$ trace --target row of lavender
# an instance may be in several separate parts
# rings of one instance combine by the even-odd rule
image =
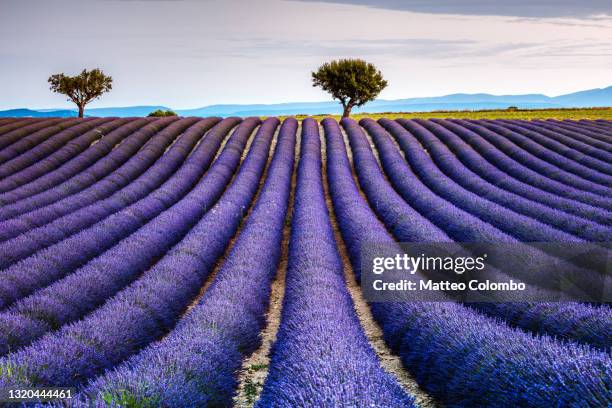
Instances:
[[[370,304],[374,315],[384,331],[385,339],[427,392],[449,406],[607,406],[611,403],[609,391],[612,381],[609,332],[612,316],[607,306],[593,308],[582,305],[547,304],[543,305],[502,304],[497,312],[483,308],[463,306],[450,302],[425,303],[399,302]],[[388,203],[397,199],[385,181],[362,130],[351,120],[343,120],[350,141],[356,169],[368,199],[382,209],[378,214],[392,232],[401,239],[419,240],[424,233],[441,240],[448,239],[444,234],[465,229],[467,233],[478,234],[481,230],[492,234],[494,230],[476,218],[449,203],[435,202],[436,197],[429,193],[429,206],[415,207],[424,210],[430,207],[431,220],[441,228],[436,229],[427,218],[410,212],[395,217],[378,199],[382,196]],[[367,242],[387,242],[392,246],[395,240],[360,195],[353,178],[344,143],[338,124],[332,120],[323,120],[326,134],[331,195],[344,240],[347,244],[353,265],[358,277],[361,265],[360,246]],[[383,128],[371,121],[363,120],[363,125],[370,132],[381,154],[381,159],[393,182],[409,179],[411,187],[424,195],[427,187],[419,183],[400,155],[390,155],[396,148]],[[523,328],[584,340],[589,332],[598,331],[592,338],[603,350],[556,340],[553,336],[535,336],[508,326],[507,322],[487,318],[474,309],[506,319]],[[382,120],[395,136],[402,133],[392,123]],[[404,151],[410,164],[409,156],[423,149],[412,144],[413,152]],[[515,318],[513,308],[527,315],[527,319]],[[396,183],[402,193],[409,193]],[[536,321],[528,324],[529,317]]]
[[[236,387],[236,373],[244,356],[250,354],[258,345],[270,291],[270,283],[275,274],[279,257],[281,238],[288,202],[297,124],[295,120],[289,119],[282,125],[276,150],[262,191],[254,210],[211,285],[197,304],[179,323],[170,335],[91,384],[82,392],[76,406],[89,406],[100,401],[122,404],[130,401],[155,406],[230,406]],[[259,406],[411,406],[412,400],[380,366],[361,329],[344,282],[341,264],[327,212],[321,177],[321,146],[316,122],[307,120],[302,124],[302,141],[293,215],[286,293],[280,330],[272,354],[272,363]]]
[[[33,304],[27,300],[60,298],[70,301],[54,311],[50,304],[36,303],[44,331],[59,329],[2,360],[1,386],[50,385],[58,383],[79,386],[87,379],[122,360],[168,330],[188,303],[237,228],[267,158],[263,149],[268,149],[276,122],[271,118],[263,124],[235,180],[214,208],[165,256],[132,284],[107,300],[105,304],[77,323],[61,326],[88,310],[80,310],[76,305],[93,304],[110,296],[103,291],[113,287],[113,276],[124,277],[138,263],[133,252],[116,250],[156,222],[151,222],[99,257],[20,303],[4,316],[7,322],[15,318],[16,312],[27,318]],[[82,394],[85,406],[91,403],[87,398],[119,404],[136,400],[153,404],[177,406],[228,405],[235,388],[235,372],[241,361],[240,355],[256,348],[268,297],[264,295],[274,274],[289,191],[297,122],[288,119],[281,130],[280,139],[260,201],[224,266],[200,302],[168,337],[126,363],[123,367],[92,384]],[[301,162],[299,204],[308,203],[312,192],[317,193],[318,204],[312,211],[298,211],[294,216],[302,219],[300,228],[294,227],[292,245],[313,245],[317,237],[300,244],[308,224],[318,220],[328,236],[327,245],[314,253],[311,259],[297,260],[294,273],[299,274],[302,262],[317,262],[317,257],[332,258],[336,266],[333,277],[337,289],[322,293],[315,300],[327,300],[332,307],[322,309],[311,319],[313,327],[323,323],[337,329],[327,337],[343,345],[345,352],[329,359],[334,362],[326,393],[320,396],[316,381],[322,367],[313,367],[310,378],[284,372],[281,378],[311,384],[302,397],[306,401],[336,401],[359,405],[368,394],[371,399],[381,385],[389,389],[386,401],[395,406],[410,404],[412,399],[380,368],[353,312],[328,218],[317,219],[325,204],[320,176],[320,145],[316,122],[310,122],[304,132]],[[254,262],[254,270],[264,274],[259,290],[252,291],[252,301],[260,310],[253,320],[244,321],[253,311],[245,303],[244,290],[252,290],[253,282],[246,278],[241,291],[237,291],[236,280],[243,273],[245,258]],[[288,344],[300,348],[303,342],[319,342],[320,350],[311,356],[319,364],[330,364],[318,355],[330,346],[316,337],[327,330],[303,338],[304,331],[294,333]],[[170,375],[164,363],[155,371],[153,364],[158,354],[185,364],[183,377],[179,365]],[[171,389],[168,382],[192,378],[196,366],[201,374],[191,387],[180,381]],[[326,321],[336,304],[345,305],[337,321]],[[323,265],[313,277],[326,281],[329,270]],[[213,344],[215,353],[202,356],[200,346]],[[227,165],[222,154],[202,181],[219,166]],[[347,379],[354,379],[346,388],[351,393],[347,396],[336,387],[347,383]],[[233,362],[228,365],[227,354],[237,340]],[[339,330],[353,330],[355,335],[343,340]],[[152,375],[143,383],[143,373],[153,369],[161,378]],[[355,373],[341,374],[345,366],[355,366]],[[177,353],[177,346],[183,346],[194,353]],[[273,392],[268,397],[280,404],[279,393]],[[202,337],[201,326],[215,328]],[[151,325],[161,320],[166,323],[156,330]],[[358,341],[360,354],[353,353],[354,341]],[[167,228],[167,221],[156,228],[160,233]],[[310,359],[297,356],[297,362],[307,363]],[[210,311],[220,314],[210,323]],[[27,337],[32,325],[19,333]],[[266,232],[271,234],[271,241],[261,239]],[[365,383],[371,392],[364,395],[362,387]],[[335,290],[341,290],[341,298],[332,296]],[[233,152],[231,138],[225,149]],[[234,309],[227,309],[232,299],[236,302]],[[144,235],[138,244],[153,237]],[[295,302],[300,305],[302,299],[296,294]],[[79,293],[69,292],[77,284]],[[76,312],[69,316],[62,315],[68,310]],[[359,381],[354,380],[364,373],[368,373]],[[101,266],[98,260],[109,257]],[[301,314],[310,314],[308,306]],[[23,341],[20,336],[15,336],[14,341]],[[193,197],[202,197],[201,190]],[[53,321],[58,327],[48,327]],[[196,362],[213,364],[200,366]],[[226,230],[228,223],[235,226]]]
[[[2,313],[1,321],[9,322],[5,333],[19,334],[4,340],[8,346],[10,340],[13,348],[20,348],[46,333],[62,326],[85,315],[107,300],[106,304],[86,317],[82,322],[62,328],[57,335],[49,334],[22,352],[12,353],[1,364],[5,373],[11,373],[8,380],[6,375],[3,378],[11,384],[16,381],[19,384],[51,384],[54,378],[61,376],[74,384],[83,384],[85,380],[113,366],[171,328],[180,313],[173,308],[173,302],[177,303],[176,309],[182,310],[189,301],[185,301],[181,291],[187,292],[186,288],[173,289],[171,292],[168,288],[162,299],[154,299],[160,303],[158,306],[150,299],[149,288],[159,289],[154,283],[146,284],[148,273],[156,276],[157,281],[150,281],[163,286],[159,279],[177,279],[176,276],[183,276],[177,271],[195,261],[192,258],[197,245],[205,244],[204,248],[211,248],[209,255],[216,260],[233,234],[231,227],[225,241],[217,242],[216,237],[207,236],[208,242],[203,237],[183,246],[185,254],[170,264],[162,263],[170,271],[158,272],[157,275],[147,270],[155,258],[162,257],[170,247],[180,240],[179,247],[188,241],[187,239],[200,224],[192,229],[193,221],[199,219],[206,211],[206,204],[201,205],[205,208],[194,213],[190,206],[176,207],[180,211],[160,213],[163,215],[150,217],[154,220],[148,223],[145,220],[133,233],[128,229],[124,235],[130,237],[121,239],[118,245],[111,241],[109,252],[94,253],[91,257],[81,261],[86,264],[80,270],[71,262],[78,262],[69,258],[64,265],[68,270],[66,277],[45,288],[34,292],[33,295],[21,300]],[[301,249],[293,251],[291,259],[296,259],[293,268],[290,263],[290,272],[287,284],[288,292],[281,326],[281,336],[273,352],[271,373],[259,405],[289,405],[299,400],[304,404],[346,403],[360,406],[368,401],[388,406],[409,405],[410,398],[397,388],[397,385],[381,371],[359,327],[338,268],[339,261],[333,238],[324,240],[324,244],[319,243],[321,236],[329,236],[331,231],[324,202],[317,197],[324,197],[320,190],[320,146],[316,123],[308,119],[303,123],[302,158],[297,194],[302,191],[302,200],[296,197],[296,204],[299,203],[294,214],[292,244]],[[219,271],[219,277],[205,294],[200,304],[206,303],[210,292],[209,304],[198,314],[194,312],[192,321],[190,317],[183,320],[186,322],[183,328],[127,362],[123,367],[95,382],[82,394],[87,403],[91,402],[88,398],[98,398],[101,401],[131,402],[130,397],[154,405],[164,401],[164,405],[184,406],[189,405],[189,397],[192,394],[202,398],[194,406],[209,404],[227,405],[235,386],[235,371],[243,355],[248,354],[257,346],[257,334],[263,324],[262,317],[267,300],[267,286],[269,285],[274,264],[274,255],[269,260],[265,257],[265,253],[274,253],[274,236],[278,240],[279,226],[269,232],[273,234],[270,242],[260,242],[259,245],[269,244],[259,248],[266,261],[261,285],[254,289],[251,296],[256,297],[263,292],[263,299],[258,297],[255,308],[259,312],[255,313],[250,308],[247,314],[253,313],[253,320],[245,321],[238,315],[245,310],[240,298],[240,304],[235,306],[238,310],[230,308],[224,316],[220,310],[228,306],[227,302],[236,299],[237,293],[227,287],[240,280],[240,267],[228,260],[226,266]],[[438,171],[439,176],[443,174],[424,160],[419,161],[418,151],[423,149],[418,143],[428,144],[428,150],[438,152],[436,157],[442,156],[446,160],[440,147],[432,139],[425,139],[428,134],[411,144],[417,158],[408,163],[415,168],[422,166],[422,173],[415,171],[416,177],[398,152],[392,153],[396,149],[386,132],[374,138],[386,170],[395,184],[394,186],[402,195],[400,197],[384,178],[371,151],[369,159],[367,153],[369,147],[363,133],[355,124],[348,121],[343,123],[351,140],[355,163],[363,187],[377,213],[399,240],[430,240],[434,237],[440,241],[455,239],[457,234],[480,239],[493,237],[494,239],[519,239],[510,232],[505,233],[494,225],[492,228],[490,223],[469,212],[486,207],[489,203],[481,202],[482,207],[455,208],[446,201],[430,191],[436,191],[441,197],[445,197],[439,192],[448,189],[455,193],[465,194],[464,191],[449,183],[436,184],[424,176],[429,172]],[[602,308],[587,308],[576,304],[563,310],[549,306],[539,308],[536,305],[505,305],[503,310],[487,310],[483,306],[475,308],[485,313],[503,317],[511,324],[527,329],[565,337],[608,349],[610,342],[605,330],[610,323],[609,311]],[[342,226],[343,234],[349,248],[358,248],[360,234],[366,231],[380,231],[379,237],[385,236],[384,227],[374,227],[377,220],[364,202],[360,204],[363,211],[361,213],[347,204],[345,211],[353,211],[348,219],[352,222],[343,221],[342,209],[334,192],[347,188],[353,180],[341,177],[351,165],[343,170],[343,160],[334,157],[342,157],[342,150],[337,145],[339,135],[336,122],[325,121],[328,146],[329,173],[330,186],[334,200],[334,208]],[[559,363],[568,365],[567,378],[561,378],[559,381],[570,381],[577,384],[575,388],[557,395],[560,404],[575,404],[577,396],[585,395],[585,401],[595,406],[605,400],[605,394],[601,394],[602,386],[609,387],[609,372],[601,370],[603,381],[597,384],[597,375],[590,383],[585,377],[576,376],[569,366],[573,357],[583,349],[571,349],[568,350],[554,348],[541,352],[540,358],[557,358],[555,353],[568,353],[571,356]],[[548,366],[540,367],[535,356],[532,367],[522,368],[526,373],[519,370],[510,380],[517,380],[515,388],[506,388],[507,393],[497,404],[507,403],[521,404],[531,397],[537,407],[537,397],[529,395],[529,384],[537,386],[547,386],[552,390],[550,394],[545,393],[535,394],[539,398],[551,398],[556,391],[554,382],[545,381],[547,375],[552,375]],[[418,325],[427,323],[427,314],[410,329],[406,320],[411,309],[389,308],[386,305],[372,305],[376,317],[384,328],[387,339],[396,349],[410,352],[410,344],[404,346],[403,350],[401,338],[409,330],[416,330],[416,334],[426,329]],[[185,148],[187,152],[194,147],[189,137],[198,139],[194,134],[202,135],[207,125],[199,123],[200,131],[190,128],[188,123],[176,133],[182,134],[168,152],[176,147],[174,155],[164,156],[159,163],[167,163],[157,167],[165,176],[160,176],[160,180],[174,174],[175,183],[183,185],[186,192],[193,188],[192,192],[197,191],[192,183],[190,188],[188,181],[181,184],[179,181],[195,170],[184,170],[184,173],[162,170],[174,166],[186,158],[176,153]],[[466,396],[456,389],[439,391],[420,377],[421,385],[442,400],[448,402],[456,401],[455,398],[482,398],[466,401],[467,406],[474,403],[486,403],[495,406],[492,394],[478,393]],[[507,333],[504,324],[491,321],[463,307],[449,306],[451,309],[430,309],[442,313],[456,313],[459,322],[489,325],[492,329]],[[34,236],[31,239],[22,241],[24,244],[41,240],[39,247],[33,247],[32,254],[39,249],[51,245],[46,242],[60,242],[67,239],[61,233],[66,226],[46,229],[44,235]],[[589,374],[609,365],[609,356],[604,352],[586,351],[591,354],[584,364]],[[525,214],[525,219],[515,218],[529,226],[540,224],[528,224],[534,221],[542,223],[534,215],[546,214],[543,207],[532,206],[526,200],[523,207],[513,207],[506,215],[515,215],[517,208],[535,212]],[[393,166],[406,170],[415,178],[411,180],[422,189],[419,192],[423,197],[408,194],[407,185],[397,181],[406,178],[399,175],[393,179]],[[126,308],[137,318],[135,327],[128,330],[122,322],[113,316],[118,314],[117,307]],[[247,238],[254,233],[247,234],[248,228],[245,229],[245,238],[240,238],[238,242],[252,240],[251,244],[237,245],[235,250],[232,250],[233,258],[244,259],[244,254],[240,254],[248,249],[238,249],[244,246],[257,245],[257,237]],[[601,212],[602,218],[586,229],[594,234],[604,234],[609,231],[598,226],[609,226],[604,217],[610,216],[606,211]],[[373,386],[385,390],[383,394],[388,396],[384,401],[370,401],[371,393],[363,392]],[[95,331],[95,323],[109,322],[102,327],[108,327],[110,339],[101,339],[98,333],[94,336],[87,331]],[[338,350],[343,350],[345,342],[351,342],[352,353],[340,352],[336,355],[329,355],[329,344],[335,344]],[[510,331],[511,333],[520,333],[518,342],[524,347],[532,347],[531,342],[540,343],[522,332]],[[221,354],[220,345],[227,345],[227,348],[237,350],[228,363],[220,363],[228,357]],[[364,378],[342,372],[346,367],[354,367],[357,370],[372,373]],[[340,194],[353,205],[361,199],[353,183],[353,194]],[[100,220],[116,212],[121,215],[120,208],[129,208],[129,202],[99,215]],[[493,386],[508,386],[499,378],[485,370],[484,375],[488,375]],[[270,127],[278,125],[267,121],[258,134],[257,140],[267,133],[271,138]],[[201,147],[215,133],[211,130],[199,148],[200,157],[204,151],[209,151],[214,142],[210,141],[206,148]],[[331,302],[332,306],[343,310],[340,314],[335,312],[330,316],[321,305]],[[211,222],[201,231],[222,230],[214,224],[220,220],[211,215]],[[601,143],[605,143],[605,137],[585,139],[591,140],[597,149],[606,152]],[[605,124],[589,124],[593,134],[603,134]],[[313,282],[322,284],[333,292],[312,292]],[[84,354],[83,361],[71,362],[68,356],[74,351]],[[472,177],[473,183],[464,185],[466,192],[469,188],[488,188],[477,181],[477,178]],[[291,134],[295,122],[286,121],[281,134]],[[209,271],[213,262],[196,263],[193,268]],[[149,320],[153,317],[159,326],[159,321],[167,322],[162,328],[151,329]],[[217,280],[224,281],[223,276],[228,276],[225,289],[214,290]],[[155,187],[150,187],[149,192],[140,193],[143,196],[153,195],[158,200],[165,198],[164,194],[151,194]],[[38,358],[52,364],[37,372]],[[52,363],[49,350],[65,357],[59,357],[60,363]],[[296,391],[292,399],[285,394],[286,389],[306,389],[301,393]],[[376,129],[373,123],[362,123],[372,134],[383,129]],[[192,271],[200,278],[199,284],[192,284],[191,290],[202,283],[202,274],[207,275],[208,272]],[[176,372],[169,372],[163,362],[173,361],[172,367],[178,367]],[[131,220],[119,216],[118,222],[106,226],[115,227]],[[448,228],[440,220],[451,222],[453,217],[465,221],[465,225],[456,220]],[[291,322],[295,321],[305,324],[312,329],[304,331]],[[118,339],[129,340],[129,346],[115,350],[119,346]],[[186,377],[192,381],[192,388],[180,388]],[[573,326],[574,331],[569,333],[559,333],[559,328]],[[144,293],[144,301],[139,298],[135,306],[130,297]],[[140,282],[146,282],[141,291],[129,290]],[[576,315],[576,325],[567,325],[568,316]],[[188,347],[189,350],[184,356],[176,353],[177,348]],[[505,367],[516,368],[518,363],[510,358]],[[199,352],[203,346],[211,354],[204,357]],[[131,183],[124,184],[133,191],[141,191]],[[105,229],[94,230],[92,237],[99,236]],[[281,216],[278,210],[271,210],[277,221]],[[9,276],[20,285],[18,273]],[[454,167],[441,167],[442,171],[448,171],[451,175]],[[545,338],[540,342],[545,345],[556,340]],[[535,319],[530,324],[525,323],[525,315]],[[243,128],[243,136],[251,132],[256,123],[250,129]],[[243,200],[247,199],[239,188],[236,193]],[[28,359],[26,351],[31,350],[36,357]],[[142,374],[151,370],[153,374],[148,378]],[[166,194],[173,194],[174,188],[164,190]],[[174,202],[182,203],[180,192]],[[139,253],[141,245],[145,245],[145,254]],[[437,326],[430,329],[436,331],[447,326]],[[590,180],[599,185],[604,185],[601,180]],[[411,370],[419,370],[404,360]],[[274,165],[271,166],[269,179],[272,179]],[[143,308],[142,301],[147,309],[147,314],[139,310]],[[545,191],[543,189],[533,189],[534,194]],[[146,212],[149,206],[142,206],[140,212]],[[15,245],[11,251],[18,251],[21,245]],[[195,380],[192,375],[195,369],[199,373]],[[108,276],[102,276],[102,271],[110,270]],[[202,332],[201,324],[211,328]],[[532,375],[530,370],[539,370],[538,375]],[[266,221],[249,221],[247,225],[251,223],[265,223]],[[319,232],[309,235],[311,227]],[[418,184],[420,175],[426,184]],[[434,367],[436,370],[446,370],[448,367]],[[258,144],[253,144],[249,158]],[[570,226],[574,218],[569,218],[566,224]],[[235,274],[221,271],[235,269]],[[0,124],[0,141],[4,125]],[[219,330],[221,322],[228,328]],[[154,158],[152,169],[159,164]],[[503,201],[498,202],[491,200],[503,208]],[[565,211],[571,217],[580,215]],[[558,230],[571,236],[571,231]],[[220,218],[225,223],[230,222],[228,218]],[[317,265],[324,260],[322,270]],[[70,288],[79,287],[76,294]],[[448,363],[446,357],[442,357],[442,363]],[[213,322],[208,320],[212,310]],[[209,172],[211,173],[217,164],[217,160]],[[224,193],[219,204],[221,204],[226,197]],[[425,212],[430,207],[434,214]],[[328,373],[322,378],[317,373]],[[313,265],[304,272],[304,266]],[[501,347],[493,341],[492,347]],[[419,349],[416,345],[417,354],[425,349]],[[66,232],[66,237],[71,235],[70,229]],[[201,189],[194,197],[202,195]],[[174,208],[170,202],[166,208]],[[72,223],[80,217],[72,217]],[[171,228],[170,236],[164,236]],[[581,220],[590,221],[583,215]],[[457,350],[448,351],[450,356]],[[27,226],[23,227],[25,232],[30,229]],[[436,345],[443,348],[449,344]],[[165,157],[174,157],[174,162]],[[32,338],[28,338],[29,333],[34,333]],[[577,365],[583,364],[582,360],[576,362]],[[567,128],[576,126],[563,124]],[[260,205],[264,208],[272,203]],[[173,310],[162,310],[163,306]],[[82,211],[84,217],[89,211]],[[254,254],[248,251],[250,259]],[[26,289],[32,281],[26,282]],[[73,332],[70,329],[73,326],[77,327]],[[65,342],[69,351],[63,348]],[[476,360],[483,354],[476,354]],[[236,179],[237,184],[242,168]],[[76,245],[80,240],[71,241]],[[18,266],[9,259],[7,262]],[[323,329],[324,334],[315,330]],[[262,193],[263,202],[266,189]],[[209,215],[201,219],[201,224]],[[234,222],[242,217],[234,217]],[[144,335],[140,331],[151,332]],[[230,177],[233,170],[225,176]],[[495,191],[487,193],[494,196]],[[253,220],[258,212],[254,211]],[[9,298],[9,304],[15,301]],[[431,374],[426,374],[426,378],[430,378]],[[472,378],[460,381],[472,381]],[[441,190],[434,190],[431,185]],[[482,386],[487,387],[490,383],[486,383]],[[121,229],[116,230],[120,236]],[[43,282],[41,288],[48,284]],[[292,155],[285,153],[286,158]],[[354,265],[358,274],[358,266]],[[312,371],[312,375],[304,375]],[[281,160],[276,158],[273,163]],[[48,223],[42,222],[41,227]],[[54,258],[55,263],[60,257]],[[168,257],[174,249],[168,252]],[[157,269],[157,264],[151,270]],[[57,302],[57,299],[62,299],[62,302]],[[520,313],[520,319],[515,316]],[[236,335],[236,329],[241,335]],[[266,213],[263,209],[259,213]],[[466,375],[473,375],[468,371]],[[246,141],[243,137],[243,146]],[[301,353],[302,348],[306,354]]]
[[[3,384],[38,385],[71,384],[77,386],[135,353],[143,347],[167,333],[197,294],[201,285],[237,229],[254,194],[268,158],[268,152],[278,120],[270,119],[260,127],[247,156],[237,175],[233,177],[254,127],[259,124],[259,119],[246,119],[235,131],[210,169],[201,177],[206,161],[214,155],[214,146],[236,120],[229,120],[230,127],[222,122],[210,131],[202,142],[169,181],[184,182],[192,172],[200,172],[198,183],[181,199],[144,226],[122,240],[108,251],[67,276],[22,302],[5,315],[7,322],[17,313],[31,326],[23,332],[30,334],[31,327],[42,326],[37,336],[43,336],[30,346],[9,355],[0,363]],[[168,189],[157,189],[159,202],[177,190],[173,183]],[[230,185],[216,204],[211,208],[230,181]],[[84,315],[84,319],[72,324],[65,324]],[[55,299],[67,300],[44,306]],[[139,213],[147,212],[146,206]]]
[[[103,222],[85,230],[92,234],[88,236],[75,235],[50,223],[42,226],[51,233],[55,227],[58,232],[45,234],[46,241],[28,240],[21,234],[22,243],[35,242],[43,249],[54,234],[60,246],[50,245],[47,253],[42,254],[38,247],[32,248],[33,257],[24,252],[23,262],[11,262],[18,254],[7,260],[16,279],[9,282],[20,284],[18,277],[26,275],[21,268],[34,265],[46,256],[59,251],[64,259],[58,270],[71,270],[67,276],[40,290],[33,289],[33,295],[20,300],[3,313],[2,319],[6,325],[3,331],[12,335],[5,339],[7,353],[35,341],[30,347],[9,354],[0,364],[3,368],[2,385],[51,385],[58,383],[80,386],[87,379],[122,360],[171,327],[171,322],[151,334],[151,320],[172,320],[160,314],[163,309],[166,315],[183,310],[187,303],[178,301],[187,296],[193,298],[193,290],[201,285],[194,282],[199,277],[201,281],[225,247],[232,234],[232,228],[222,234],[220,226],[239,222],[236,205],[241,202],[239,214],[243,213],[250,194],[245,194],[245,188],[250,188],[252,196],[256,171],[248,164],[251,156],[258,157],[267,138],[269,144],[275,122],[271,119],[263,124],[245,162],[232,185],[222,197],[218,205],[193,228],[178,245],[148,271],[146,267],[151,261],[143,244],[155,247],[153,241],[168,237],[160,232],[168,233],[168,221],[173,219],[184,223],[185,209],[180,207],[181,202],[132,233],[117,230],[117,237],[123,234],[128,236],[107,251],[84,260],[85,266],[76,269],[68,249],[73,245],[89,241],[105,232],[95,228],[109,218],[120,216],[121,210],[109,216],[99,215]],[[138,355],[105,379],[101,378],[82,393],[85,405],[92,403],[88,398],[121,403],[133,399],[177,406],[216,404],[229,405],[235,388],[235,372],[241,361],[240,355],[256,348],[268,297],[259,295],[264,292],[274,274],[280,243],[280,233],[284,224],[286,205],[276,200],[288,197],[289,192],[297,121],[288,120],[281,131],[280,140],[261,199],[229,258],[199,304],[164,341]],[[360,404],[364,397],[362,386],[369,383],[369,399],[380,385],[388,387],[390,405],[408,405],[412,399],[380,368],[353,312],[348,293],[344,287],[341,264],[337,253],[328,219],[318,220],[311,210],[303,215],[301,211],[295,216],[302,219],[303,226],[294,229],[292,242],[303,240],[302,235],[314,218],[328,234],[330,247],[320,249],[314,256],[330,257],[335,260],[336,266],[333,276],[337,290],[343,291],[340,298],[329,297],[333,292],[321,293],[317,299],[321,301],[326,299],[332,307],[339,302],[345,306],[338,321],[326,321],[326,315],[332,308],[318,309],[320,315],[312,318],[313,328],[322,322],[333,328],[354,331],[355,335],[343,341],[338,331],[327,334],[330,341],[335,338],[346,350],[334,360],[332,376],[328,380],[327,392],[320,396],[315,382],[321,367],[313,367],[310,378],[282,374],[280,378],[312,384],[302,397],[306,402],[318,396],[324,400]],[[325,207],[320,175],[320,145],[316,122],[310,122],[304,130],[303,149],[299,184],[303,187],[318,164],[318,178],[302,188],[298,202],[307,203],[314,187],[318,200],[317,213]],[[163,364],[156,371],[161,378],[150,377],[144,395],[142,390],[143,373],[154,369],[151,358],[161,352],[166,357],[187,363],[184,373],[191,379],[194,361],[213,365],[197,366],[201,375],[190,388],[180,381],[180,385],[169,389],[167,381],[184,380],[179,369],[168,379],[167,365]],[[258,291],[250,279],[245,279],[240,292],[235,280],[244,272],[244,259],[255,261],[254,270],[264,274]],[[301,338],[307,332],[295,332],[288,345],[300,348],[301,343],[317,341],[317,333],[311,333],[309,338]],[[170,162],[171,153],[181,142],[188,143],[190,127],[172,147],[145,175],[161,163]],[[244,293],[248,289],[252,290],[252,301],[260,310],[253,320],[243,321],[253,312],[246,308]],[[351,394],[345,397],[336,387],[364,371],[368,373],[362,381],[355,381],[347,388]],[[147,303],[148,298],[141,293],[150,275],[151,294],[155,288],[157,305]],[[211,324],[215,329],[202,338],[201,324],[206,324],[211,311],[218,315]],[[67,215],[75,222],[92,211],[87,206]],[[47,274],[26,282],[44,287],[54,274]],[[215,166],[228,166],[222,154],[200,183],[215,172]],[[215,353],[201,357],[201,345],[214,345]],[[252,129],[242,126],[245,132],[240,133],[240,126],[225,148],[230,150],[236,134],[248,135]],[[71,321],[84,316],[106,300],[105,304],[77,323],[66,325]],[[340,375],[342,366],[355,366],[355,373]],[[227,354],[234,345],[236,352],[233,363],[227,364]],[[328,271],[324,266],[314,275],[325,281]],[[357,341],[363,351],[359,354],[352,353],[353,341]],[[194,353],[176,353],[177,347],[185,346]],[[167,280],[181,283],[178,288],[168,288]],[[21,246],[17,240],[8,240],[17,252]],[[131,316],[129,330],[123,323],[127,313]],[[228,309],[228,302],[233,299],[237,302],[234,307],[239,310]],[[163,216],[173,209],[178,209],[173,218]],[[301,273],[296,267],[309,260],[297,260],[294,273]],[[329,344],[319,342],[321,351],[329,349]],[[172,176],[182,180],[186,177],[178,171]],[[272,234],[270,241],[261,239],[266,232]],[[126,388],[126,379],[132,378],[132,388]],[[159,299],[159,291],[164,289],[169,293]],[[226,326],[229,333],[224,335],[218,328]],[[277,400],[278,394],[273,391],[268,398]],[[155,311],[142,315],[145,306]],[[148,195],[146,199],[154,198],[159,189]],[[202,201],[202,190],[193,195]],[[93,328],[103,328],[104,337]],[[193,254],[198,252],[198,262],[194,263]],[[330,364],[320,358],[317,364]],[[60,230],[68,237],[57,236]],[[169,271],[168,264],[173,265],[175,270]],[[314,352],[312,358],[317,358],[320,352]],[[279,182],[285,186],[277,191]],[[215,235],[207,234],[210,230],[216,231]],[[11,287],[6,293],[16,293]],[[346,321],[340,328],[334,325]],[[300,303],[301,299],[297,296],[294,301]],[[174,161],[178,163],[182,158],[176,157]],[[228,175],[234,172],[230,165]],[[192,154],[187,162],[198,155]],[[165,249],[161,248],[156,252],[163,253]],[[302,313],[310,313],[307,307]],[[74,360],[74,354],[82,356]],[[124,225],[120,222],[109,225]],[[216,370],[220,365],[225,369]],[[303,360],[298,355],[297,362]]]

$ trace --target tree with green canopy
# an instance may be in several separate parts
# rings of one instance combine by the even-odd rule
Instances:
[[[382,73],[372,64],[360,59],[341,59],[322,64],[315,72],[312,72],[313,86],[320,87],[325,91],[331,94],[333,98],[339,100],[343,108],[343,117],[349,117],[352,107],[359,107],[370,101],[374,100],[387,85],[387,81],[383,78]]]
[[[79,75],[73,76],[68,76],[63,73],[51,75],[48,80],[51,91],[68,96],[68,100],[74,102],[77,106],[79,110],[78,116],[82,118],[84,114],[85,105],[112,89],[112,77],[105,75],[98,67],[90,71],[84,69]]]

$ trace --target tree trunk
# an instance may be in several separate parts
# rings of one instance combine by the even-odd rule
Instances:
[[[347,118],[351,115],[350,114],[352,107],[351,105],[347,105],[345,106],[344,106],[342,118]]]
[[[79,110],[78,115],[79,118],[83,118],[84,116],[84,105],[78,105]]]

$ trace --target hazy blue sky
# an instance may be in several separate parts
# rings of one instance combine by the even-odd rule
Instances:
[[[99,67],[114,77],[114,90],[90,107],[159,104],[177,108],[188,108],[220,103],[266,103],[327,100],[327,95],[311,86],[310,71],[326,60],[341,57],[360,57],[376,63],[389,81],[389,86],[380,96],[386,99],[440,95],[454,92],[525,93],[545,93],[552,96],[573,91],[612,85],[612,1],[523,0],[511,1],[470,0],[429,1],[425,0],[355,0],[299,1],[282,0],[224,1],[188,0],[0,0],[0,109],[15,107],[51,108],[72,106],[61,97],[48,91],[47,76],[57,72],[75,73],[84,68]]]

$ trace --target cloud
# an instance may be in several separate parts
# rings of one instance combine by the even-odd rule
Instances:
[[[324,3],[348,4],[365,6],[376,8],[407,11],[420,13],[435,14],[486,15],[544,18],[584,18],[603,15],[612,16],[612,2],[608,0],[516,0],[512,1],[502,0],[469,0],[463,1],[449,0],[324,0],[289,0],[294,1]]]
[[[505,44],[487,47],[477,41],[465,39],[448,40],[428,38],[385,38],[381,39],[361,38],[330,40],[324,42],[310,39],[288,39],[266,38],[228,38],[225,46],[218,51],[224,56],[228,56],[260,59],[274,57],[280,55],[296,58],[303,57],[319,57],[326,58],[383,56],[402,57],[415,57],[433,59],[443,59],[467,56],[488,56],[513,50],[534,46],[528,43]]]
[[[427,38],[357,38],[330,40],[324,42],[307,38],[283,39],[268,37],[230,37],[222,39],[217,39],[206,47],[200,47],[187,44],[178,44],[160,49],[157,55],[160,59],[181,58],[201,60],[213,58],[219,60],[224,58],[266,61],[276,65],[281,61],[292,60],[299,64],[304,60],[355,57],[369,58],[376,57],[405,58],[416,60],[424,60],[437,61],[442,64],[446,61],[459,61],[463,64],[473,61],[480,61],[496,57],[501,61],[520,59],[545,58],[579,58],[588,56],[603,57],[610,55],[612,47],[606,43],[594,38],[589,38],[564,42],[554,41],[533,41],[487,42],[465,39],[450,40]],[[130,51],[135,57],[140,55],[138,51]]]

